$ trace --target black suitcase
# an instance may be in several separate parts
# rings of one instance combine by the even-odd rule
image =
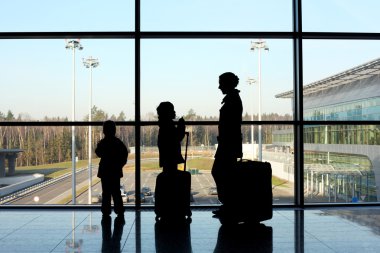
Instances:
[[[269,162],[263,162],[247,160],[242,160],[237,162],[237,167],[233,170],[229,171],[229,181],[227,188],[226,196],[223,207],[223,212],[224,214],[221,220],[222,223],[227,222],[258,222],[271,219],[273,215],[272,171],[271,166]]]
[[[188,132],[186,132],[186,145],[185,158],[184,171],[178,170],[174,172],[162,172],[158,175],[156,179],[155,194],[155,208],[156,220],[173,220],[190,219],[192,213],[190,209],[191,187],[191,175],[186,169],[187,152],[188,140]]]

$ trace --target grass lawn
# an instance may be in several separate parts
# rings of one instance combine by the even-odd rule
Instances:
[[[285,187],[289,187],[287,183],[289,182],[286,180],[281,179],[274,176],[272,176],[272,185],[277,186]]]

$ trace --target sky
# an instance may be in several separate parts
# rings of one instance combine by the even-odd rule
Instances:
[[[161,101],[172,101],[179,116],[186,115],[190,109],[203,116],[217,116],[223,96],[218,89],[218,77],[221,73],[229,71],[239,75],[240,81],[239,88],[245,113],[258,113],[258,84],[248,85],[247,78],[258,79],[258,52],[250,50],[251,39],[213,40],[195,39],[157,40],[150,39],[141,41],[141,117],[147,120]],[[71,117],[73,73],[73,51],[65,49],[65,40],[60,39],[42,40],[0,40],[0,85],[1,89],[0,112],[6,113],[9,109],[16,115],[21,114],[37,120],[47,117]],[[260,1],[256,0],[165,0],[161,1],[141,0],[141,31],[292,31],[291,1],[279,0]],[[0,2],[0,32],[73,31],[134,31],[134,0],[101,1],[97,0],[37,1],[15,0]],[[134,41],[123,39],[81,39],[84,50],[75,52],[76,87],[75,92],[76,120],[83,120],[89,110],[90,71],[83,66],[82,59],[91,56],[99,59],[100,64],[93,72],[93,104],[110,115],[125,112],[128,119],[134,120]],[[375,0],[356,1],[352,0],[303,0],[303,31],[378,32],[380,2]],[[304,85],[313,82],[380,57],[380,41],[344,41],[304,40]],[[266,40],[270,52],[261,52],[261,69],[262,113],[292,114],[292,108],[290,99],[276,99],[275,95],[293,89],[292,40]]]

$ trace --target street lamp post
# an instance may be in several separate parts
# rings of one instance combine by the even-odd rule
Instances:
[[[252,152],[252,160],[254,160],[255,149],[254,144],[254,126],[252,123],[251,128],[251,136]],[[251,106],[252,108],[251,121],[254,121],[254,113],[253,115],[254,109],[254,99],[252,99],[252,103]],[[249,85],[254,85],[252,84],[256,83],[256,80],[252,78],[248,78],[247,81]]]
[[[75,119],[75,49],[82,50],[83,46],[81,45],[79,40],[69,40],[71,41],[66,41],[66,45],[65,48],[69,50],[72,50],[73,54],[73,75],[72,94],[72,120],[74,123]],[[76,164],[75,145],[75,127],[76,126],[72,125],[72,203],[76,205]]]
[[[261,49],[263,49],[269,51],[269,49],[266,44],[266,42],[262,40],[259,40],[255,42],[251,42],[251,51],[258,50],[258,85],[259,101],[259,105],[258,120],[261,121]],[[259,161],[262,161],[262,127],[263,126],[259,125],[259,138],[258,136],[259,142]]]
[[[99,63],[98,59],[94,59],[91,55],[88,59],[83,59],[83,63],[85,67],[90,69],[90,75],[89,96],[89,117],[88,119],[90,123],[92,120],[92,69],[97,67],[98,65],[99,67]],[[88,171],[89,175],[88,188],[88,204],[91,204],[92,188],[92,127],[93,126],[89,125],[88,150]]]

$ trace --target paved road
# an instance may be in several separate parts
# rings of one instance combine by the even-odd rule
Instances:
[[[216,195],[208,195],[210,187],[215,187],[215,185],[211,175],[209,171],[201,171],[200,174],[192,175],[192,191],[194,199],[193,205],[210,204],[218,204],[217,200]],[[149,187],[152,191],[152,195],[154,193],[156,178],[160,170],[151,170],[149,171],[143,171],[141,177],[141,183],[142,187]],[[124,175],[120,182],[124,185],[127,194],[133,196],[135,189],[135,180],[134,171],[127,171]],[[80,196],[78,196],[77,201],[78,204],[88,204],[88,190]],[[96,195],[101,193],[101,188],[100,183],[93,186],[92,195]],[[146,196],[145,203],[142,204],[153,204],[153,196]],[[125,203],[128,204],[134,205],[133,201],[132,203]]]
[[[70,176],[57,183],[48,186],[44,188],[31,193],[27,195],[17,199],[15,201],[7,202],[10,204],[16,204],[14,205],[21,204],[23,205],[28,204],[44,204],[55,198],[65,192],[72,187],[72,180],[71,176]],[[77,173],[76,176],[77,186],[81,182],[88,180],[88,170],[86,169],[82,171]],[[35,197],[39,198],[38,202],[35,201]],[[70,193],[71,195],[71,190]]]
[[[7,202],[10,204],[57,204],[59,200],[72,194],[71,187],[72,186],[71,177],[67,177],[67,178],[58,183],[54,184],[11,202]],[[209,170],[203,170],[198,174],[192,175],[192,192],[194,199],[193,205],[203,205],[218,204],[217,195],[209,195],[209,189],[216,186]],[[291,203],[293,200],[293,189],[292,185],[285,187],[276,187],[273,192],[274,194],[274,203]],[[144,170],[141,175],[141,183],[142,187],[149,187],[154,194],[156,177],[162,170]],[[124,174],[124,176],[121,181],[124,186],[127,193],[129,195],[133,198],[135,190],[135,170],[127,170]],[[77,174],[77,190],[86,185],[88,181],[88,170],[86,169]],[[86,191],[77,197],[77,204],[88,204],[88,191]],[[101,183],[93,184],[92,195],[95,196],[101,193]],[[145,200],[145,204],[153,204],[153,196],[147,196]],[[93,169],[92,175],[94,179],[97,173],[97,169]],[[35,196],[39,196],[39,202],[34,201]],[[126,204],[134,205],[134,201]],[[134,160],[127,162],[131,164],[135,161]],[[143,159],[147,161],[151,159]]]
[[[8,203],[16,205],[41,204],[58,204],[58,201],[66,197],[71,194],[71,190],[72,182],[71,177],[68,177],[59,182],[46,187]],[[197,175],[192,175],[192,191],[194,199],[194,205],[205,204],[217,204],[218,202],[216,196],[208,194],[210,187],[216,186],[209,171],[204,171]],[[142,187],[149,187],[154,194],[156,177],[161,170],[151,170],[149,171],[143,171],[141,177],[141,183]],[[124,173],[124,177],[122,178],[121,182],[125,187],[127,194],[133,196],[135,189],[135,178],[134,171],[131,170]],[[86,169],[77,173],[77,191],[82,185],[86,185],[88,181],[88,170]],[[77,197],[77,204],[88,204],[88,191],[86,191]],[[93,184],[92,193],[93,196],[101,193],[101,183]],[[145,204],[153,204],[153,196],[147,196],[145,200]],[[93,170],[92,175],[96,177],[97,170]],[[38,196],[38,201],[34,200]],[[132,205],[135,203],[126,203]]]

